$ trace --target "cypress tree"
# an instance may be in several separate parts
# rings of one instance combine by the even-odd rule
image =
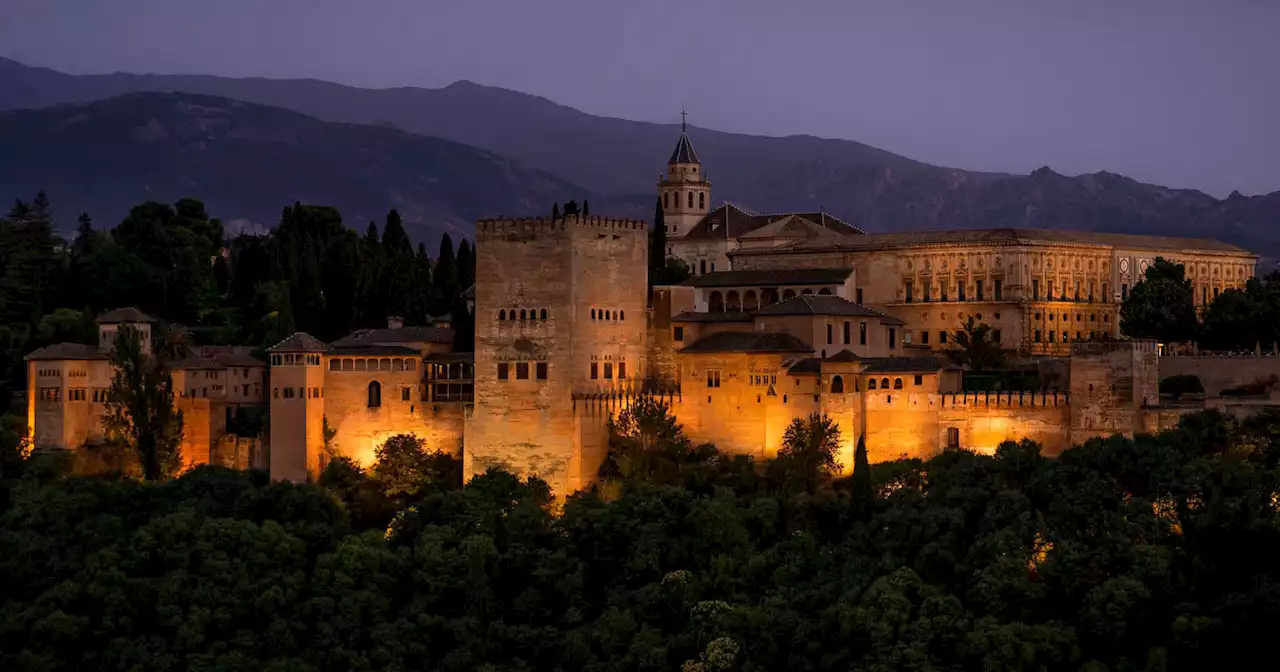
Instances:
[[[859,437],[855,451],[854,460],[854,470],[852,480],[852,503],[856,512],[861,515],[870,514],[874,505],[874,492],[872,487],[870,469],[865,442],[865,433]]]
[[[552,217],[552,221],[554,222],[560,219],[561,215],[559,206],[558,202],[553,204]]]
[[[651,286],[656,276],[662,273],[666,264],[666,230],[664,212],[660,196],[656,201],[656,206],[650,246],[650,273],[649,277]]]
[[[434,274],[437,300],[435,310],[437,314],[442,314],[450,309],[459,291],[458,284],[458,273],[453,243],[449,234],[445,232],[442,236]]]
[[[460,292],[470,287],[474,282],[474,255],[472,249],[468,240],[464,239],[459,244],[457,253],[456,262],[458,281],[458,288]]]
[[[582,217],[589,217],[589,201],[584,198],[582,209]]]

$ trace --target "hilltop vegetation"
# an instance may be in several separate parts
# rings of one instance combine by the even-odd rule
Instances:
[[[605,484],[555,505],[544,483],[493,470],[460,488],[456,463],[407,437],[396,439],[369,473],[337,459],[316,486],[268,482],[265,475],[202,467],[168,483],[57,477],[48,468],[5,452],[0,543],[0,660],[3,669],[408,670],[682,670],[686,672],[802,670],[1189,670],[1254,668],[1271,655],[1270,637],[1280,620],[1280,416],[1271,413],[1240,424],[1212,413],[1189,417],[1180,428],[1160,435],[1094,440],[1049,461],[1029,442],[1005,444],[991,457],[950,450],[930,460],[858,466],[853,484],[829,481],[816,442],[798,441],[790,455],[766,466],[689,443],[659,407],[654,416],[618,423]]]

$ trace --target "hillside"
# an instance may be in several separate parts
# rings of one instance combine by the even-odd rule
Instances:
[[[26,197],[42,188],[50,193],[65,228],[79,211],[88,211],[104,225],[118,222],[131,206],[147,199],[170,201],[187,195],[204,199],[210,211],[227,220],[244,219],[267,226],[276,222],[283,207],[296,201],[338,206],[348,224],[361,229],[367,220],[381,221],[389,207],[399,209],[415,239],[434,241],[445,229],[470,236],[474,219],[501,214],[542,214],[552,202],[583,197],[587,192],[557,177],[474,147],[385,127],[324,122],[293,111],[202,95],[183,93],[136,93],[94,102],[0,113],[0,133],[5,149],[0,161],[0,195]]]
[[[1212,235],[1272,256],[1280,256],[1280,192],[1264,196],[1218,199],[1198,191],[1170,189],[1103,172],[1071,177],[1044,168],[1029,175],[991,174],[933,166],[852,141],[823,139],[809,136],[767,137],[694,129],[694,143],[712,181],[714,201],[731,200],[761,211],[826,209],[870,231],[1008,226],[1026,226],[1176,235]],[[410,131],[473,145],[547,171],[592,191],[598,202],[594,210],[646,217],[652,209],[644,205],[678,133],[678,127],[593,116],[539,97],[462,81],[443,88],[363,89],[315,80],[232,79],[208,76],[122,74],[73,76],[0,59],[0,107],[19,108],[87,100],[138,90],[176,90],[210,94],[287,108],[332,121],[392,125]]]

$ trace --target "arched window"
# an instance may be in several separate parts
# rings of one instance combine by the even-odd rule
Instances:
[[[694,197],[693,192],[688,192],[688,208],[692,209],[694,205]]]
[[[625,311],[619,311],[619,319],[623,321],[625,321]]]
[[[596,313],[595,308],[591,309],[590,316],[592,320],[596,320]]]
[[[519,318],[521,321],[525,321],[527,319],[527,315],[525,309],[521,309],[519,314]]]
[[[903,389],[903,378],[894,378],[894,389]]]
[[[709,311],[715,313],[724,312],[725,308],[723,298],[719,291],[713,291],[710,296],[709,303]]]
[[[844,393],[844,385],[842,377],[837,375],[832,378],[831,387],[831,393],[836,394],[840,394]]]
[[[877,390],[877,384],[876,379],[870,378],[868,381],[867,390]]]
[[[881,384],[880,382],[881,389],[890,389],[890,384],[889,379],[886,377],[881,379]]]
[[[776,289],[771,288],[762,290],[762,305],[770,305],[778,302],[778,293]]]
[[[795,291],[790,289],[784,290],[783,297],[783,301],[794,298],[796,295]]]
[[[705,193],[699,193],[698,202],[698,206],[699,210],[705,209]]]
[[[539,319],[542,320],[546,320],[547,318],[547,311],[545,308],[540,310],[540,314]]]
[[[700,265],[700,274],[706,274],[707,270],[707,267],[706,260],[701,260]]]
[[[832,293],[829,288],[821,288],[818,293],[820,295],[829,295]]]
[[[350,358],[346,358],[342,360],[342,371],[354,371],[354,360]]]
[[[506,313],[505,309],[501,309],[503,310],[500,310],[499,317],[498,316],[499,321],[505,321],[506,317]]]
[[[730,312],[740,312],[742,307],[739,295],[735,289],[728,292],[726,300],[726,309]]]
[[[367,406],[370,408],[379,408],[381,405],[381,387],[379,381],[371,381],[368,386],[368,395]]]
[[[749,290],[744,293],[742,304],[742,309],[745,311],[754,311],[759,309],[759,305],[756,292],[753,290]]]

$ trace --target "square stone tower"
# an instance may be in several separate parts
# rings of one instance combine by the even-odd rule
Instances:
[[[475,401],[465,429],[464,465],[468,478],[498,465],[522,475],[536,475],[548,481],[557,496],[564,496],[590,482],[604,456],[597,440],[584,449],[582,435],[599,436],[599,427],[583,427],[583,423],[603,424],[604,418],[584,419],[579,412],[583,400],[595,395],[619,393],[638,388],[646,372],[646,324],[648,225],[642,221],[570,215],[559,219],[483,220],[477,223],[475,390]]]

